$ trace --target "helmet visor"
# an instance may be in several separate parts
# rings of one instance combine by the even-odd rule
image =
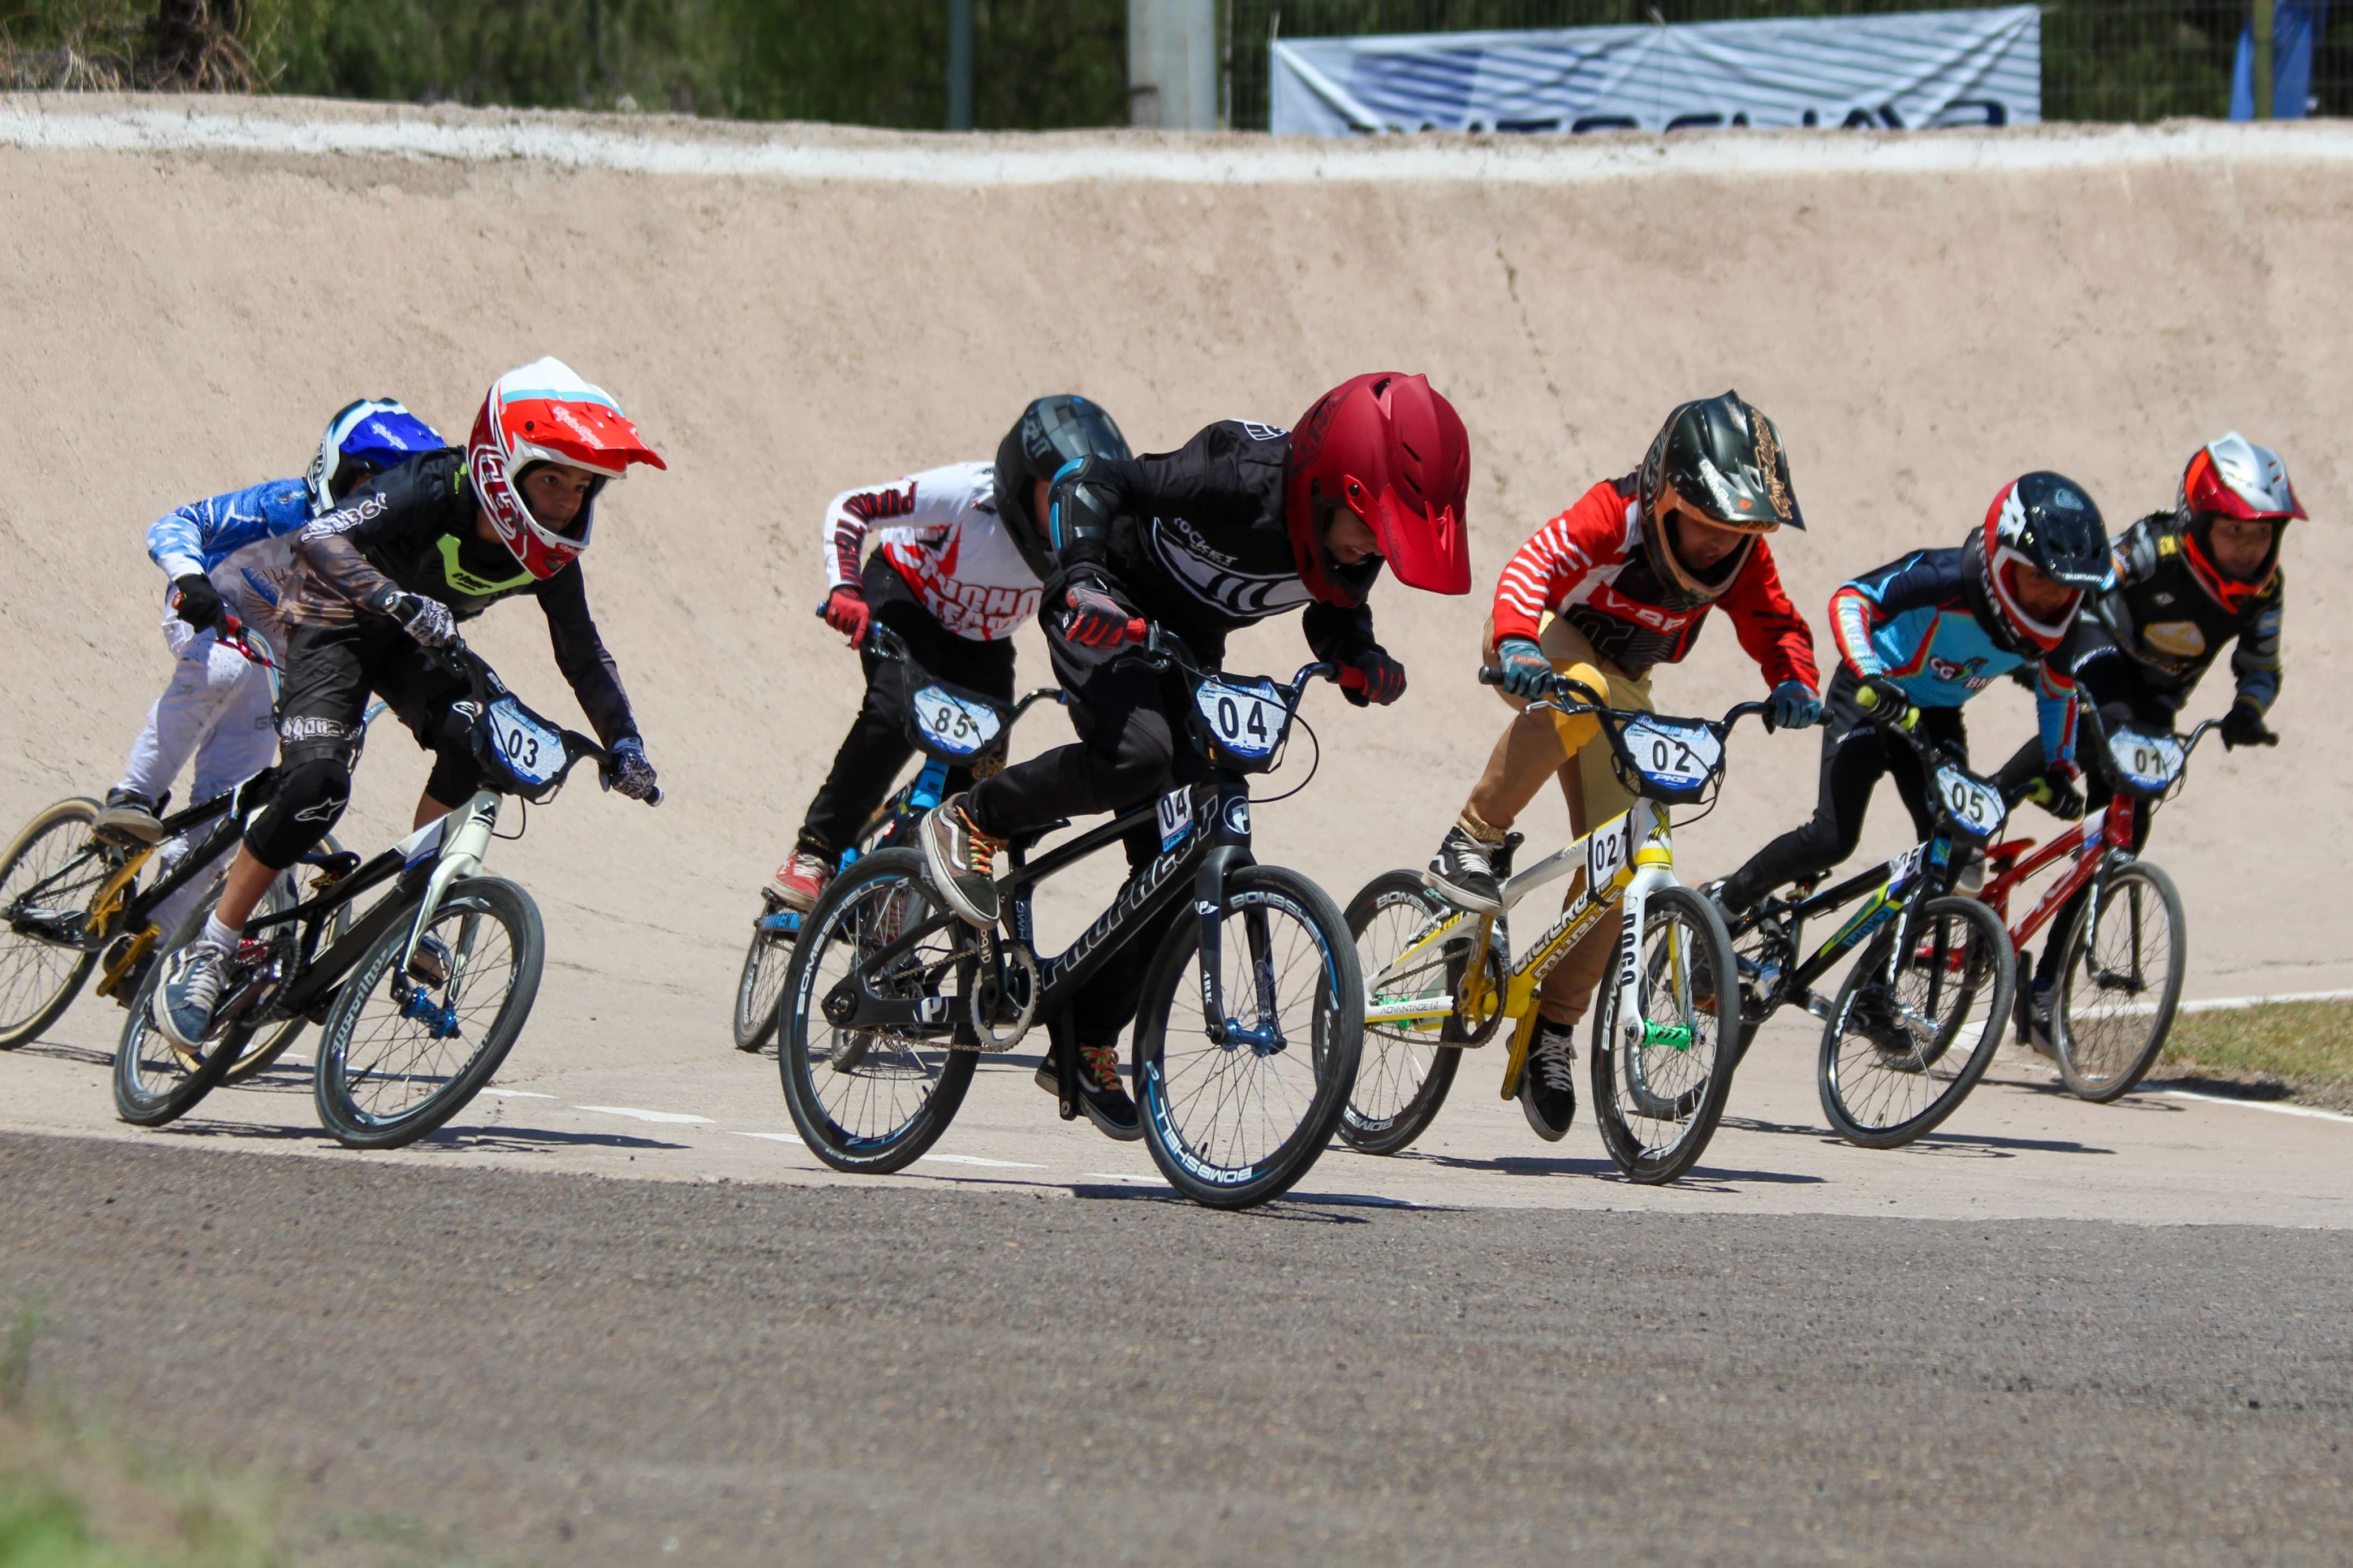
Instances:
[[[1454,508],[1444,508],[1433,517],[1410,507],[1388,486],[1377,498],[1352,475],[1343,483],[1345,504],[1374,533],[1377,550],[1400,582],[1414,589],[1456,596],[1470,592],[1471,574],[1467,530]]]

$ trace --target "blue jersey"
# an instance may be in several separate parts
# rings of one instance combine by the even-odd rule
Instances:
[[[1979,619],[1966,591],[1962,550],[1920,550],[1842,584],[1830,603],[1832,631],[1842,658],[1861,677],[1883,676],[1899,687],[1917,708],[1955,708],[2028,660],[2000,646]],[[2037,692],[2038,719],[2045,756],[2052,761],[2073,758],[2077,696],[2072,678],[2043,661],[2039,668]]]
[[[247,545],[291,534],[312,519],[311,494],[303,479],[290,479],[269,481],[183,506],[156,521],[148,531],[145,542],[150,557],[173,579],[190,574],[207,574],[231,554]]]

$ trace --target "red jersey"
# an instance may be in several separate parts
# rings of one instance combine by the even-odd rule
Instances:
[[[1766,539],[1757,536],[1736,574],[1715,600],[1692,605],[1660,583],[1642,547],[1635,479],[1632,476],[1599,484],[1536,531],[1504,565],[1493,604],[1494,635],[1536,637],[1544,612],[1551,610],[1584,635],[1599,654],[1638,680],[1657,665],[1686,658],[1711,609],[1719,605],[1732,619],[1741,646],[1759,666],[1769,687],[1794,679],[1819,692],[1820,681],[1810,628],[1786,595]]]

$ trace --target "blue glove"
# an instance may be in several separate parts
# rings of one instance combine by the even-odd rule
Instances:
[[[657,773],[647,760],[642,742],[638,736],[623,737],[612,746],[604,773],[605,781],[611,789],[631,799],[651,802],[659,793],[656,787]]]
[[[1769,699],[1767,719],[1767,728],[1777,730],[1800,730],[1812,727],[1820,721],[1823,706],[1818,695],[1799,680],[1789,679],[1775,687]]]
[[[1503,672],[1502,689],[1509,695],[1532,700],[1546,695],[1556,672],[1536,641],[1520,635],[1504,637],[1496,648],[1497,662]]]

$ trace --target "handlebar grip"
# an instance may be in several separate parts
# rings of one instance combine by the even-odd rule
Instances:
[[[1365,671],[1353,666],[1342,668],[1335,679],[1337,685],[1346,690],[1364,691],[1367,684]]]
[[[1141,644],[1148,641],[1151,630],[1149,622],[1140,617],[1134,617],[1126,622],[1125,632],[1126,640],[1131,643]]]
[[[1477,679],[1481,685],[1500,687],[1504,681],[1504,671],[1498,667],[1483,667],[1479,669]]]

